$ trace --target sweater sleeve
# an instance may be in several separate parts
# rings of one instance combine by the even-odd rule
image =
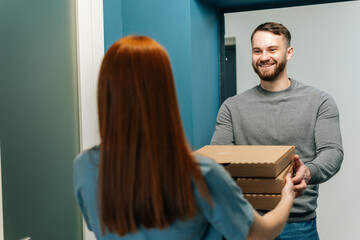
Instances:
[[[219,112],[217,117],[215,130],[212,138],[210,144],[213,145],[234,145],[234,137],[233,128],[232,124],[231,113],[225,101],[220,108]]]
[[[322,183],[328,180],[338,172],[342,163],[343,157],[343,152],[342,141],[339,122],[339,114],[338,109],[334,100],[331,96],[323,92],[322,91],[315,130],[316,158],[311,162],[307,163],[307,167],[309,168],[311,175],[310,184],[317,184]]]

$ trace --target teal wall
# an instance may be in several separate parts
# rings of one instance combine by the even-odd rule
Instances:
[[[70,0],[26,1],[2,0],[0,4],[0,30],[3,34],[0,38],[0,127],[4,228],[5,239],[20,239],[28,236],[34,239],[82,239],[81,218],[72,193],[72,162],[79,149],[76,53],[75,18],[75,2]],[[194,0],[179,1],[151,0],[106,0],[104,4],[105,50],[117,39],[128,34],[143,34],[154,38],[167,48],[172,62],[181,114],[187,136],[194,149],[209,143],[214,128],[217,111],[219,107],[218,72],[218,45],[216,11]]]
[[[220,103],[219,96],[219,68],[218,45],[218,27],[216,10],[196,0],[169,1],[165,0],[122,0],[120,5],[116,0],[105,1],[104,2],[104,16],[105,50],[118,38],[132,34],[146,35],[152,37],[164,46],[168,51],[172,64],[181,115],[187,137],[194,150],[209,143],[215,126],[215,120]]]
[[[72,189],[72,162],[79,149],[78,105],[77,96],[76,44],[75,27],[75,3],[71,0],[48,0],[44,1],[32,0],[21,1],[7,0],[1,0],[0,5],[0,53],[0,128],[4,231],[5,239],[15,240],[27,237],[34,239],[68,240],[81,239],[81,216],[76,205]]]
[[[123,28],[122,27],[122,22],[121,5],[122,1],[116,0],[104,0],[103,2],[103,6],[104,34],[104,45],[105,51],[117,40],[122,37]]]
[[[220,105],[219,55],[218,28],[218,16],[215,9],[197,1],[199,0],[190,0],[191,27],[192,77],[192,92],[193,130],[193,144],[195,148],[199,148],[207,144],[209,144],[215,127],[217,113]]]

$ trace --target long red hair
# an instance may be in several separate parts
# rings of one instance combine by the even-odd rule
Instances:
[[[103,234],[106,230],[116,233],[120,236],[137,231],[137,227],[142,225],[147,228],[155,227],[161,229],[167,227],[178,219],[184,220],[193,218],[197,212],[196,204],[193,196],[192,183],[193,179],[203,197],[211,201],[207,187],[200,170],[193,158],[185,138],[178,109],[174,82],[169,58],[165,49],[155,41],[145,36],[128,36],[114,43],[106,53],[101,66],[98,85],[98,111],[101,142],[100,148],[99,184],[100,221]]]

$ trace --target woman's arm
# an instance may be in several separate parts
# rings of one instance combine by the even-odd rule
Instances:
[[[286,177],[286,181],[281,194],[282,196],[280,201],[276,207],[271,211],[262,216],[254,209],[254,220],[250,228],[249,233],[247,237],[248,240],[257,239],[274,239],[281,232],[285,225],[287,221],[291,207],[292,207],[293,201],[295,196],[293,188],[293,184],[291,180],[291,174],[289,173]]]

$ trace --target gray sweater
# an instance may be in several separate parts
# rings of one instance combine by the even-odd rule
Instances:
[[[318,184],[325,182],[339,171],[343,158],[343,152],[338,111],[335,101],[329,94],[295,80],[291,79],[291,86],[283,91],[275,92],[266,91],[259,85],[240,94],[227,99],[220,108],[217,119],[216,128],[211,141],[215,145],[295,145],[296,153],[309,169],[311,173],[311,180],[302,197],[296,198],[288,222],[295,222],[310,219],[316,216],[318,189]]]

